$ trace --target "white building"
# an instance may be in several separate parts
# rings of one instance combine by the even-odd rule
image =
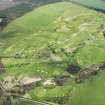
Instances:
[[[2,23],[3,19],[4,18],[0,18],[0,23]]]

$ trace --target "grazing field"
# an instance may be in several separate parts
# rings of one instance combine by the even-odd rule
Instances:
[[[86,6],[98,9],[101,11],[101,10],[104,11],[105,11],[105,1],[103,0],[69,0],[83,5],[87,5]]]
[[[6,70],[6,74],[11,75],[9,76],[14,76],[19,79],[27,77],[41,77],[43,80],[41,84],[33,88],[24,95],[24,97],[28,98],[34,101],[38,101],[42,103],[36,105],[47,105],[44,103],[48,102],[48,105],[104,105],[105,103],[104,96],[105,98],[104,90],[105,86],[104,85],[104,70],[95,76],[88,79],[81,84],[77,84],[74,79],[77,75],[66,72],[69,65],[76,65],[80,67],[81,71],[89,67],[94,64],[98,65],[105,61],[105,37],[104,32],[105,26],[104,21],[105,23],[105,15],[101,13],[95,11],[69,2],[59,2],[61,3],[56,3],[43,6],[32,11],[17,19],[9,24],[0,34],[0,55],[2,59],[2,63],[4,64]],[[18,101],[15,105],[26,105],[27,101]],[[56,79],[56,85],[52,82],[48,83],[52,78]],[[32,105],[30,101],[28,105]],[[49,84],[52,86],[45,86]]]

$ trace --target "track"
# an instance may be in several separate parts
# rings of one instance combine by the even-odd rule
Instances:
[[[25,98],[21,97],[23,98],[18,98],[22,101],[25,101],[26,103],[26,101],[33,105],[58,105],[60,104],[50,103],[52,102],[47,102],[43,101],[45,102],[36,101],[31,99]]]

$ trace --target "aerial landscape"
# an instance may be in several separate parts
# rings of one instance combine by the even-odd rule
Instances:
[[[105,0],[0,0],[0,105],[105,105]]]

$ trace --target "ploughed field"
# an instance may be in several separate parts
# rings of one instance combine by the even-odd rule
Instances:
[[[105,89],[105,73],[104,69],[95,76],[90,76],[82,79],[86,79],[79,83],[75,82],[75,79],[80,71],[85,70],[85,68],[89,68],[91,72],[91,68],[93,64],[97,65],[101,65],[105,60],[105,15],[101,13],[86,8],[78,5],[73,4],[69,2],[63,2],[59,3],[56,3],[43,6],[32,11],[10,23],[0,34],[0,54],[2,62],[4,65],[6,72],[4,76],[7,75],[12,76],[17,78],[42,77],[41,85],[35,86],[23,96],[32,100],[18,100],[17,105],[27,105],[31,104],[33,105],[33,101],[39,101],[38,105],[40,105],[42,101],[43,105],[49,104],[47,105],[57,105],[55,104],[62,105],[105,105],[105,93],[104,95]],[[53,78],[54,81],[50,80]]]

